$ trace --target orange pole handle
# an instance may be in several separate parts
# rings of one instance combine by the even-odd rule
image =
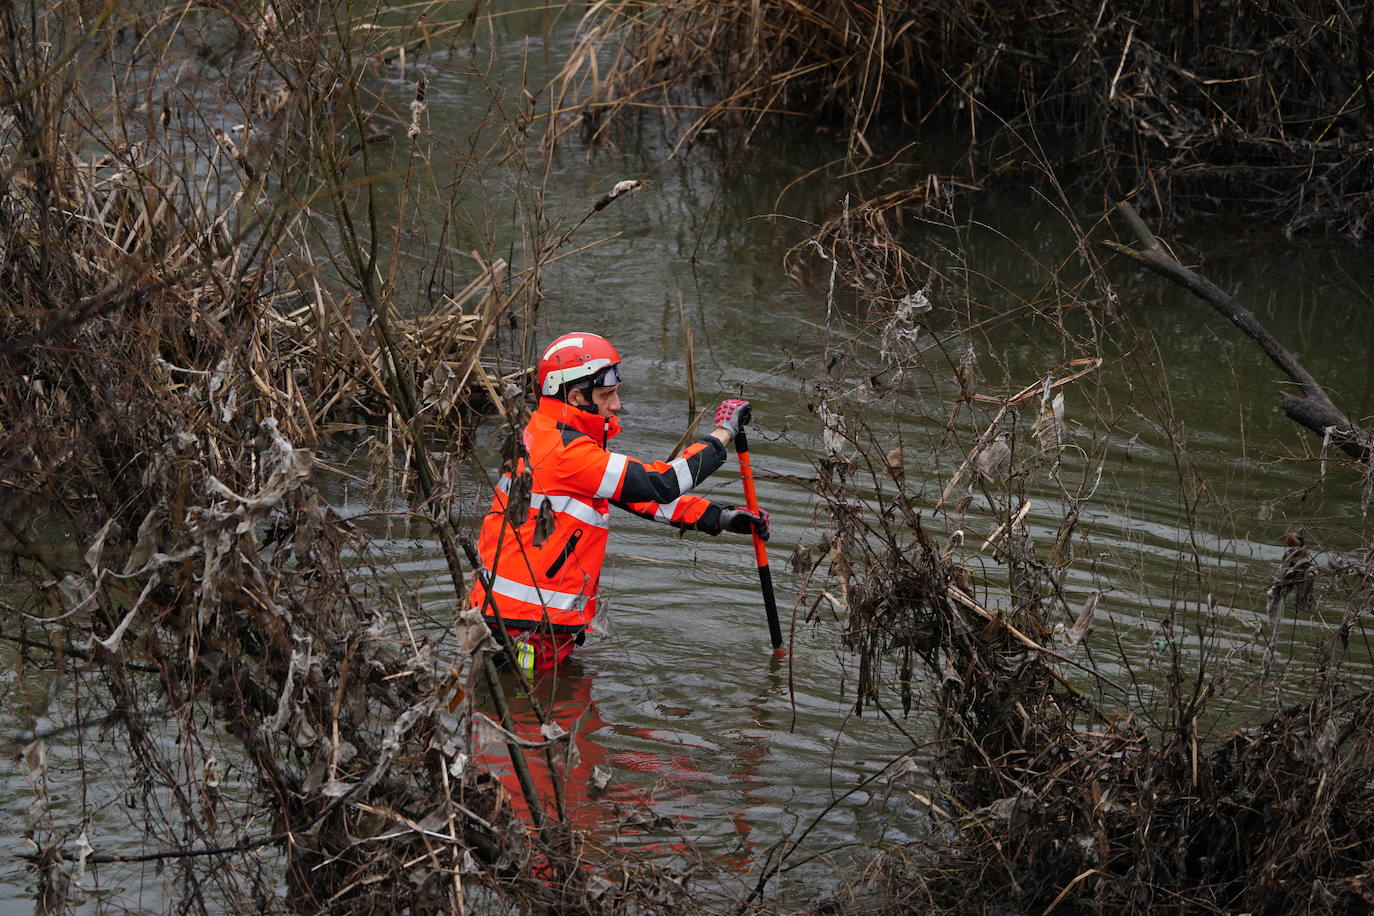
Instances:
[[[753,538],[755,554],[772,646],[775,654],[781,654],[783,641],[767,556],[765,541],[754,531]],[[734,437],[747,508],[751,513],[758,514],[759,508],[745,430],[741,428]]]
[[[759,508],[756,489],[752,473],[751,459],[746,445],[737,452],[745,497],[746,507],[751,513],[758,514]],[[768,566],[766,544],[756,531],[753,535],[753,542],[757,566]]]

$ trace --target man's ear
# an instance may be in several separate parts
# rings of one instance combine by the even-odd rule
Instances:
[[[587,399],[583,391],[577,388],[573,388],[569,390],[567,397],[567,403],[572,406],[579,407],[588,403]]]

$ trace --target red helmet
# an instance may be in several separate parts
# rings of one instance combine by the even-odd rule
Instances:
[[[586,381],[593,387],[605,387],[619,383],[618,367],[621,357],[614,347],[603,337],[589,333],[569,333],[554,340],[543,354],[537,368],[540,394],[557,398],[579,382]]]

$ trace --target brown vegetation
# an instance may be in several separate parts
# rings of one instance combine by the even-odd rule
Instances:
[[[1271,583],[1244,589],[1238,599],[1268,609],[1268,646],[1263,658],[1232,648],[1207,575],[1193,554],[1170,594],[1149,659],[1123,642],[1084,641],[1086,632],[1114,627],[1099,608],[1105,588],[1083,593],[1093,538],[1082,523],[1100,482],[1116,424],[1108,414],[1090,412],[1103,352],[1129,364],[1138,380],[1159,371],[1123,314],[1110,309],[1111,284],[1100,265],[1040,266],[1049,304],[982,302],[969,294],[968,263],[937,265],[910,252],[877,212],[860,207],[837,219],[793,258],[821,250],[836,287],[855,291],[869,306],[862,326],[835,333],[825,360],[806,364],[819,378],[809,404],[822,428],[816,492],[823,506],[819,542],[797,559],[807,587],[804,620],[814,621],[828,602],[840,609],[857,669],[855,711],[893,719],[929,713],[938,723],[934,788],[908,794],[931,813],[930,840],[877,853],[868,879],[881,884],[893,910],[922,912],[1365,912],[1374,900],[1373,695],[1345,655],[1374,598],[1374,551],[1362,531],[1356,551],[1326,550],[1320,563],[1296,534]],[[1276,639],[1290,613],[1332,620],[1315,681],[1285,685],[1283,705],[1238,732],[1210,736],[1202,725],[1229,702],[1274,690]],[[1133,412],[1152,416],[1161,446],[1176,459],[1191,532],[1206,483],[1192,468],[1165,397],[1141,383]],[[996,385],[995,374],[1012,371],[982,357],[1021,333],[1040,342],[1041,376]],[[1366,449],[1346,449],[1328,432],[1319,454],[1334,461],[1347,450],[1356,488],[1368,477]],[[1321,386],[1249,316],[1235,319],[1278,361]],[[891,441],[890,416],[914,419],[929,447],[910,455],[911,442]],[[957,233],[958,223],[932,207],[927,216],[926,242]],[[1146,672],[1163,676],[1164,696],[1147,703]],[[863,908],[864,893],[832,900],[835,911]],[[1081,407],[1077,417],[1065,414],[1065,392]],[[891,766],[894,782],[920,767]],[[1076,576],[1078,599],[1071,605],[1067,583]],[[824,591],[833,575],[839,597]]]
[[[1374,3],[1247,3],[1221,10],[1191,2],[1135,4],[1084,2],[1001,5],[961,1],[894,4],[789,2],[719,3],[685,0],[650,5],[626,0],[596,5],[584,24],[582,44],[564,69],[570,109],[596,137],[644,105],[661,106],[680,117],[679,146],[720,128],[727,137],[748,137],[763,124],[790,117],[832,127],[855,156],[878,156],[868,165],[886,165],[893,149],[960,130],[965,154],[949,167],[966,182],[985,182],[1004,175],[1077,181],[1113,200],[1140,195],[1161,215],[1229,214],[1276,224],[1288,231],[1323,230],[1358,240],[1368,238],[1374,206]]]
[[[466,568],[449,517],[473,417],[519,408],[524,372],[493,368],[486,344],[506,319],[527,318],[538,295],[539,261],[512,276],[498,259],[454,259],[448,244],[408,250],[428,262],[425,308],[408,310],[398,240],[414,237],[413,210],[435,219],[432,175],[381,196],[379,149],[409,142],[386,168],[419,173],[424,88],[417,86],[407,129],[368,81],[375,68],[441,27],[380,28],[366,7],[276,4],[248,9],[61,4],[0,8],[0,553],[7,578],[1,637],[19,651],[23,677],[48,684],[31,718],[65,723],[11,734],[35,796],[26,834],[41,909],[65,910],[93,886],[118,887],[125,867],[163,872],[161,905],[204,911],[457,912],[482,892],[517,906],[635,899],[658,888],[624,864],[625,889],[595,886],[580,843],[526,781],[528,823],[475,761],[474,704],[495,647],[481,618],[429,620],[372,555],[365,530],[343,518],[320,491],[331,475],[360,476],[414,498],[410,511],[447,547],[455,606],[462,600]],[[112,798],[131,812],[143,850],[129,853],[89,820],[112,806]],[[76,766],[83,799],[77,818],[55,813],[50,772]],[[227,92],[177,75],[197,54],[228,68]],[[249,116],[237,138],[205,123],[218,105]],[[360,458],[343,465],[324,456],[352,442]],[[553,735],[541,752],[553,768],[566,743]],[[74,760],[52,743],[67,732],[78,735]]]

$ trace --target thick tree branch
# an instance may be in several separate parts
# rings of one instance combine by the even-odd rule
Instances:
[[[1105,246],[1143,265],[1186,289],[1212,306],[1259,346],[1275,365],[1300,387],[1303,396],[1281,394],[1281,407],[1288,417],[1362,462],[1369,462],[1374,451],[1374,440],[1369,431],[1356,426],[1334,403],[1314,376],[1234,297],[1182,264],[1167,251],[1153,235],[1130,203],[1121,201],[1117,208],[1133,230],[1143,248],[1137,249],[1110,240],[1102,242]]]

